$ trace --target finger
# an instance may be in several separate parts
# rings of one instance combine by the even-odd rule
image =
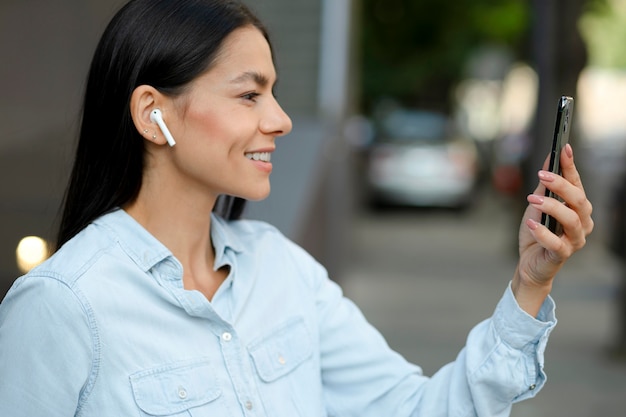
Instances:
[[[573,252],[570,246],[565,239],[552,233],[549,229],[536,220],[531,219],[527,219],[526,224],[537,243],[546,250],[546,258],[550,263],[557,264],[561,263],[570,256]]]
[[[539,193],[535,192],[535,193],[527,195],[527,202],[529,203],[524,217],[527,218],[532,219],[538,222],[542,217],[542,213],[541,206],[545,198],[543,192]]]
[[[536,195],[530,195],[528,198],[530,205],[536,210],[552,217],[561,224],[563,233],[558,236],[550,231],[542,225],[542,229],[540,232],[538,226],[534,234],[541,239],[541,245],[549,250],[556,251],[562,256],[570,256],[573,252],[582,248],[586,243],[586,236],[593,230],[593,221],[590,215],[582,215],[572,208],[557,199]],[[564,246],[557,244],[555,238],[561,239]],[[548,237],[547,234],[551,234],[554,237]]]
[[[560,157],[560,164],[562,172],[562,176],[577,187],[584,189],[582,182],[581,177],[576,167],[574,160],[573,150],[570,144],[566,144]]]
[[[591,202],[587,198],[581,183],[578,187],[568,180],[555,174],[545,171],[539,171],[540,182],[551,191],[559,196],[566,204],[570,208],[574,211],[579,218],[584,230],[585,234],[591,233],[594,224],[591,216],[593,209]],[[558,200],[553,200],[545,207],[548,209],[562,205]]]
[[[546,212],[550,210],[556,219],[562,223],[563,233],[559,235],[552,232],[545,226],[538,221],[531,219],[526,219],[526,224],[532,235],[538,244],[546,250],[545,255],[545,259],[554,264],[560,264],[570,257],[575,252],[581,249],[586,244],[586,238],[581,228],[576,215],[571,215],[572,211],[562,204],[557,202],[561,209],[553,207],[549,210],[546,207]],[[570,215],[564,214],[569,211]],[[564,212],[559,212],[559,210],[565,210]],[[545,199],[547,201],[552,199]]]
[[[586,228],[583,224],[587,216],[580,216],[578,212],[556,199],[546,197],[541,205],[540,210],[549,215],[561,224],[563,232],[560,237],[566,240],[573,250],[577,250],[583,247],[586,242]]]

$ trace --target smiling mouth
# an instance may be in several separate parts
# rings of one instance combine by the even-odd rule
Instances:
[[[246,153],[245,155],[247,159],[258,161],[266,162],[270,162],[271,158],[271,156],[270,152],[256,152],[252,153]]]

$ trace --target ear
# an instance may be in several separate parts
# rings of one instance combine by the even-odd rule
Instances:
[[[139,134],[147,140],[158,145],[163,145],[167,143],[166,139],[162,133],[159,127],[155,122],[151,120],[150,115],[151,111],[164,105],[166,100],[165,96],[152,86],[146,85],[140,85],[132,92],[130,103],[130,111],[133,122]]]

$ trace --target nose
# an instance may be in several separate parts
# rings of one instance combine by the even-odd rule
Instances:
[[[266,134],[270,134],[276,136],[284,136],[291,132],[292,128],[292,122],[290,118],[280,105],[276,99],[272,98],[272,101],[266,113],[261,121],[260,126],[261,131]]]

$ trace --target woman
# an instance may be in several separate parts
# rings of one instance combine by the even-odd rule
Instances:
[[[243,6],[232,0],[132,0],[112,19],[97,48],[87,83],[79,145],[67,194],[58,242],[60,249],[47,261],[16,282],[0,307],[0,416],[273,416],[371,416],[508,415],[512,403],[532,396],[544,385],[543,352],[555,319],[549,294],[553,277],[571,254],[582,247],[594,224],[569,146],[562,159],[563,178],[542,171],[520,231],[520,263],[493,316],[473,329],[459,358],[430,378],[393,351],[329,279],[323,267],[272,227],[261,222],[238,220],[243,201],[266,198],[270,190],[271,155],[278,137],[289,133],[292,124],[271,93],[276,77],[270,44],[262,24]],[[558,237],[536,222],[545,211],[564,224],[564,234]],[[567,205],[542,197],[546,186],[563,197]]]

